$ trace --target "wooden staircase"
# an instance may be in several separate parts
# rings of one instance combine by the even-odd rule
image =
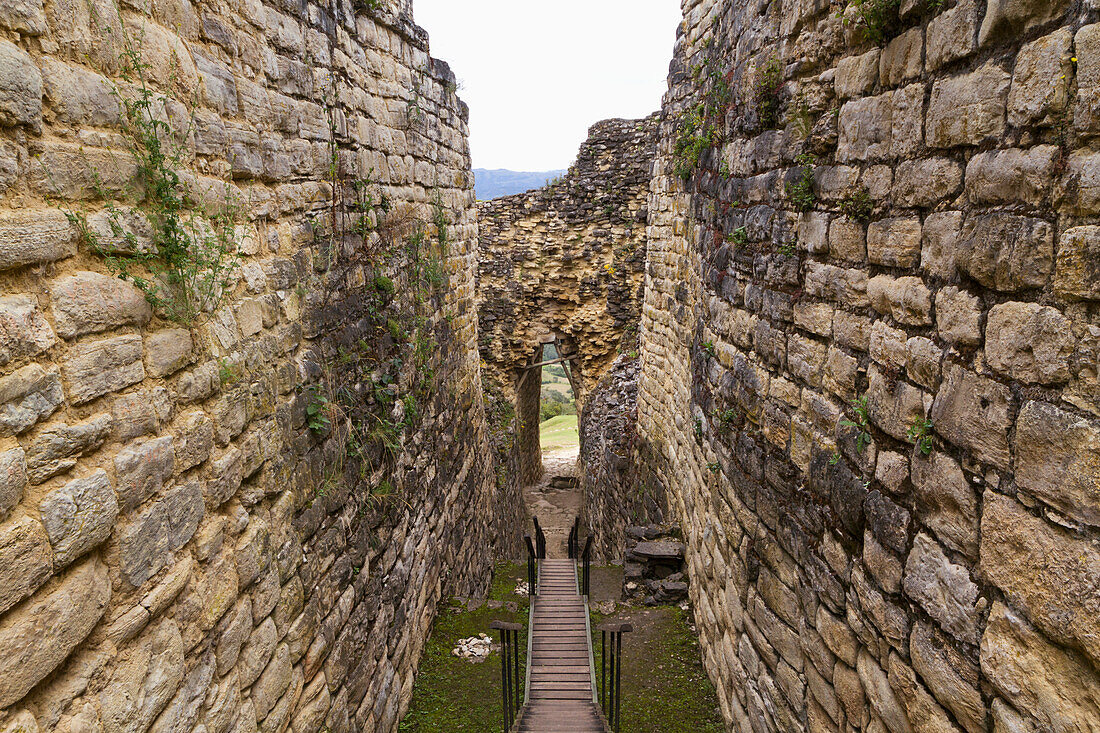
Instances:
[[[544,559],[539,561],[538,592],[532,598],[527,677],[526,701],[512,729],[514,733],[530,732],[547,733],[607,733],[607,724],[595,700],[587,600],[579,594],[575,561],[568,559]]]

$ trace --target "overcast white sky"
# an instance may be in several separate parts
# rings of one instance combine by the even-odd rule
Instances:
[[[612,117],[639,118],[659,109],[680,18],[680,0],[556,0],[547,3],[530,0],[414,0],[414,17],[429,32],[432,55],[450,63],[461,83],[460,96],[469,104],[473,167],[536,171],[568,168],[592,123]]]

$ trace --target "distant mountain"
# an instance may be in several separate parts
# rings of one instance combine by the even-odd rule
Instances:
[[[476,196],[478,200],[487,200],[517,193],[522,193],[529,190],[542,187],[546,182],[564,174],[566,170],[557,170],[538,172],[522,172],[500,169],[491,170],[485,169],[474,169]]]

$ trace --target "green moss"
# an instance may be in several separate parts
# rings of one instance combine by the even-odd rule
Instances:
[[[414,687],[409,710],[400,725],[400,730],[421,733],[453,733],[498,730],[502,724],[500,669],[500,656],[495,652],[486,661],[475,664],[452,655],[456,640],[486,633],[499,643],[499,632],[489,630],[489,623],[494,620],[520,623],[527,627],[528,600],[513,594],[516,584],[526,579],[526,565],[502,563],[495,568],[489,596],[491,600],[516,602],[519,612],[510,612],[507,608],[489,609],[485,603],[475,610],[468,610],[464,604],[456,600],[442,608],[434,624],[426,646]],[[520,634],[520,659],[521,671],[525,665],[526,631]]]

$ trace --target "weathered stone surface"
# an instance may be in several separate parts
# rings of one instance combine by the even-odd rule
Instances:
[[[970,733],[978,733],[987,730],[985,706],[979,689],[979,670],[977,665],[958,652],[945,637],[928,624],[919,621],[914,626],[911,636],[910,653],[913,666],[938,701],[953,713],[960,724]]]
[[[106,472],[99,470],[89,476],[71,481],[46,496],[40,504],[39,509],[53,548],[57,567],[63,567],[104,541],[109,537],[115,520],[118,515],[118,503]]]
[[[48,371],[37,364],[30,364],[6,376],[0,377],[0,437],[22,433],[33,425],[39,420],[49,416],[60,406],[64,399],[60,378],[56,370]]]
[[[927,54],[926,65],[930,71],[934,71],[947,64],[972,54],[977,49],[976,34],[978,26],[978,3],[973,0],[961,0],[956,6],[940,14],[929,22],[927,29]]]
[[[999,602],[994,602],[981,644],[981,667],[996,689],[1019,710],[1025,711],[1037,724],[1038,729],[1063,732],[1088,731],[1092,725],[1085,722],[1100,720],[1100,685],[1094,667],[1078,655],[1051,644],[1022,617]]]
[[[148,497],[161,490],[164,482],[172,476],[174,468],[174,439],[170,436],[164,436],[126,447],[117,454],[114,460],[118,494],[125,512],[137,507]]]
[[[1054,177],[1055,160],[1058,153],[1056,146],[1042,145],[1027,150],[1013,149],[991,151],[975,155],[966,166],[966,193],[970,201],[977,204],[989,204],[1022,203],[1038,207],[1044,202],[1049,194]]]
[[[64,338],[99,332],[123,325],[142,325],[148,322],[152,314],[151,309],[143,293],[133,285],[121,279],[93,272],[78,272],[72,275],[62,277],[50,283],[51,310],[58,333]]]
[[[930,213],[925,219],[922,236],[921,268],[929,274],[944,279],[954,278],[956,274],[956,251],[957,241],[962,229],[963,213],[955,211]]]
[[[52,575],[52,555],[46,533],[41,524],[30,517],[25,516],[0,526],[0,615],[31,594]]]
[[[169,550],[175,551],[181,548],[192,538],[204,515],[205,509],[201,484],[197,481],[189,481],[170,489],[159,503],[164,506],[167,525]]]
[[[912,480],[915,490],[921,519],[947,547],[976,558],[978,549],[978,527],[977,496],[956,461],[939,451],[934,451],[925,457],[918,449],[912,456]]]
[[[857,665],[859,676],[871,706],[881,719],[890,733],[910,733],[912,729],[906,716],[890,684],[886,674],[874,659],[866,651],[861,649],[859,655]]]
[[[994,64],[986,64],[976,71],[937,82],[933,85],[928,109],[926,134],[929,145],[940,149],[964,145],[976,145],[989,138],[1000,136],[1005,129],[1005,111],[1010,82],[1009,74]]]
[[[1011,602],[1025,610],[1031,621],[1057,641],[1078,648],[1095,661],[1100,658],[1100,586],[1093,581],[1100,564],[1100,551],[1086,542],[1079,540],[1031,515],[1015,500],[987,491],[982,521],[982,569],[992,582],[1002,588]],[[1073,593],[1065,593],[1066,588],[1078,589]]]
[[[28,481],[26,473],[25,452],[20,448],[17,447],[0,452],[0,521],[4,520],[8,514],[20,501]]]
[[[872,421],[885,432],[900,440],[906,440],[910,427],[925,417],[927,408],[923,393],[917,388],[902,380],[892,381],[877,368],[872,365],[868,374],[869,384],[867,392],[869,410]]]
[[[990,0],[979,33],[979,45],[984,46],[993,44],[1056,18],[1063,14],[1069,6],[1069,0],[1052,0],[1037,5],[1025,0]]]
[[[838,98],[844,99],[860,96],[872,90],[877,80],[879,65],[880,49],[876,48],[861,55],[844,57],[837,63],[835,78],[835,87]]]
[[[899,164],[895,172],[892,193],[895,204],[907,208],[932,207],[943,201],[952,199],[958,191],[963,180],[963,168],[956,162],[942,157],[923,160],[905,161]],[[908,222],[907,227],[912,227],[916,231],[915,258],[920,258],[920,220],[906,219],[885,220],[896,222]],[[916,260],[908,251],[904,260],[907,264],[894,266],[912,267]],[[869,227],[868,237],[872,228],[881,222],[876,222]]]
[[[63,364],[63,372],[69,385],[69,396],[74,404],[81,404],[143,380],[145,376],[142,360],[142,338],[136,335],[128,335],[91,342],[82,342],[70,349]]]
[[[238,672],[241,678],[242,687],[249,687],[259,678],[271,659],[278,642],[278,633],[274,621],[268,618],[259,625],[251,634],[247,643],[241,651]]]
[[[924,45],[923,28],[915,27],[903,33],[888,43],[881,53],[879,68],[879,81],[885,87],[895,86],[920,76],[922,69]]]
[[[1011,88],[1008,99],[1008,123],[1021,128],[1028,125],[1049,125],[1067,108],[1071,75],[1065,72],[1070,68],[1067,62],[1070,57],[1073,34],[1070,28],[1062,28],[1021,48],[1015,64]],[[1078,95],[1078,114],[1082,111],[1083,102]],[[1075,125],[1081,126],[1075,114]]]
[[[986,287],[1011,292],[1027,288],[1044,287],[1054,269],[1054,248],[1053,231],[1049,223],[1042,220],[1007,214],[990,214],[968,217],[958,240],[959,250],[956,257],[956,264],[959,270],[969,275]]]
[[[75,235],[64,213],[56,209],[32,211],[11,211],[0,214],[0,271],[25,265],[56,261],[72,256],[76,253]]]
[[[980,344],[982,336],[980,322],[982,313],[980,300],[975,296],[955,286],[946,286],[937,292],[935,302],[937,330],[941,338],[953,343],[965,346],[974,346]]]
[[[1017,420],[1016,443],[1017,482],[1021,487],[1077,521],[1100,526],[1100,427],[1085,419],[1077,417],[1045,402],[1031,401],[1026,403]]]
[[[43,589],[30,601],[0,617],[0,707],[5,707],[19,700],[40,681],[53,671],[88,634],[103,615],[112,593],[106,567],[95,558],[91,558],[70,571],[53,584]]]
[[[896,694],[906,718],[913,730],[931,733],[961,733],[961,729],[954,724],[946,711],[940,706],[923,686],[912,669],[901,660],[896,653],[891,653],[889,659],[889,672],[888,677],[890,685]]]
[[[1075,345],[1069,320],[1057,309],[1032,303],[1010,302],[998,305],[991,309],[987,321],[985,352],[988,363],[994,370],[1011,378],[1030,383],[1055,384],[1067,382],[1070,377],[1069,362],[1074,352]]]
[[[1090,225],[1068,229],[1061,235],[1058,248],[1053,285],[1056,292],[1062,297],[1069,300],[1100,300],[1100,227]]]
[[[906,563],[904,583],[905,593],[922,605],[932,618],[936,620],[944,630],[966,643],[977,644],[980,637],[976,604],[979,589],[971,580],[965,567],[950,562],[938,545],[925,534],[920,533],[915,538],[912,550]]]
[[[57,341],[52,329],[38,308],[37,298],[30,295],[12,295],[0,297],[0,366],[21,358],[34,356],[50,348]]]
[[[243,476],[243,453],[234,446],[219,457],[212,461],[210,478],[205,487],[207,503],[213,508],[220,506],[239,490]]]
[[[113,419],[112,438],[117,441],[125,443],[157,431],[171,415],[173,408],[169,391],[161,386],[148,390],[139,390],[118,396],[112,403],[111,410]]]
[[[190,733],[202,711],[203,704],[214,676],[214,655],[208,652],[189,673],[174,696],[149,729],[151,733]]]
[[[28,125],[36,127],[40,124],[42,112],[42,79],[40,71],[29,55],[8,41],[0,41],[0,124],[9,125]],[[0,269],[3,269],[3,257],[0,253]]]
[[[292,677],[292,667],[289,648],[286,644],[282,644],[276,649],[271,661],[268,666],[252,688],[253,701],[256,707],[257,718],[261,720],[267,717],[289,685]]]
[[[1073,117],[1074,127],[1079,131],[1095,134],[1100,128],[1100,61],[1095,54],[1100,47],[1100,24],[1088,24],[1078,30],[1074,39],[1077,50],[1077,80],[1078,88]]]
[[[50,58],[43,58],[42,64],[45,98],[60,121],[77,125],[83,124],[101,126],[117,124],[120,114],[120,106],[110,82],[102,75]]]
[[[916,218],[898,218],[878,221],[871,224],[867,232],[867,258],[872,263],[904,268],[914,267],[919,260],[921,247],[921,227],[920,220]]]
[[[163,568],[166,564],[169,550],[168,518],[165,503],[159,502],[135,516],[120,530],[119,545],[119,565],[122,576],[132,587],[139,587]]]
[[[99,414],[84,422],[73,425],[53,424],[38,434],[28,447],[26,455],[27,474],[32,483],[40,483],[52,476],[72,468],[82,454],[92,452],[102,446],[111,432],[112,420],[111,415]]]
[[[931,417],[936,431],[955,444],[970,449],[977,458],[1004,469],[1008,469],[1011,459],[1007,435],[1012,425],[1009,413],[1012,400],[1012,393],[1002,385],[949,362],[944,366],[944,381],[933,403]]]
[[[106,687],[98,694],[103,728],[108,733],[136,733],[146,731],[176,693],[184,676],[184,649],[182,637],[175,622],[167,620],[148,630],[127,650],[121,663],[117,664]]]
[[[34,36],[46,32],[47,28],[46,18],[44,13],[42,0],[10,0],[0,12],[0,24],[12,30],[24,32],[28,35]]]
[[[881,313],[890,315],[900,323],[911,325],[923,325],[932,323],[931,308],[931,293],[920,277],[908,276],[896,278],[888,275],[878,275],[867,280],[867,296],[872,307]]]
[[[147,372],[149,376],[156,378],[168,376],[191,363],[193,345],[190,332],[183,329],[170,329],[159,331],[146,337],[145,343]]]

